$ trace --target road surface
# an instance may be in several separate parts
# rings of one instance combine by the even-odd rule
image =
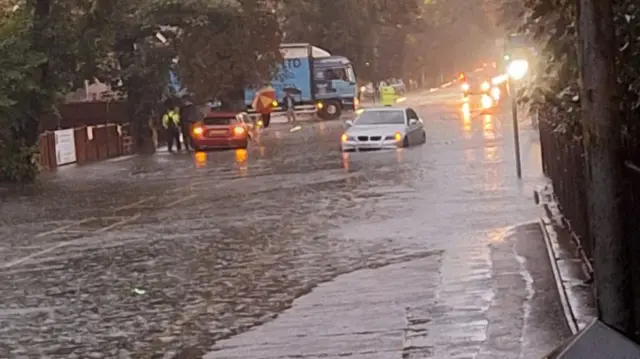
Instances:
[[[231,358],[256,359],[295,358],[539,358],[568,336],[536,218],[539,214],[532,200],[533,186],[541,183],[538,141],[529,129],[522,129],[523,180],[516,180],[509,111],[470,118],[463,116],[459,91],[454,87],[413,95],[406,100],[425,120],[427,143],[419,147],[380,152],[341,154],[337,143],[343,128],[340,122],[302,124],[300,131],[290,132],[287,125],[272,126],[247,150],[127,158],[78,168],[70,166],[44,178],[37,188],[14,189],[0,206],[0,358]]]

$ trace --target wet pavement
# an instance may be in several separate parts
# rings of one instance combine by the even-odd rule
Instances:
[[[496,111],[495,115],[464,116],[458,90],[451,88],[435,92],[410,95],[407,101],[425,120],[427,144],[393,151],[341,154],[338,141],[343,127],[341,122],[303,123],[300,130],[291,132],[286,124],[270,128],[246,150],[126,158],[83,167],[67,167],[44,177],[38,187],[6,190],[0,212],[0,357],[19,358],[339,358],[538,358],[568,336],[539,227],[534,222],[540,215],[532,200],[533,188],[541,182],[538,140],[527,128],[521,132],[525,179],[516,179],[509,111]]]

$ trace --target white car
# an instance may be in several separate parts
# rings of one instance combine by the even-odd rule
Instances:
[[[377,108],[369,108],[362,111],[354,121],[346,121],[347,129],[341,136],[341,147],[342,151],[377,150],[387,148],[407,147],[412,145],[425,143],[426,139],[426,134],[423,125],[423,121],[412,108],[406,107],[381,107]]]

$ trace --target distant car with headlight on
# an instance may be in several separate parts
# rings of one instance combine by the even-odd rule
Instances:
[[[492,84],[492,78],[476,77],[473,78],[463,77],[460,82],[461,82],[461,89],[465,98],[471,95],[491,95],[491,91],[494,86]]]
[[[362,110],[354,121],[346,121],[348,127],[341,137],[341,147],[342,151],[353,151],[376,150],[391,148],[406,147],[417,144],[421,144],[426,142],[426,134],[423,125],[423,121],[412,108],[406,107],[382,107],[378,108],[369,108]]]

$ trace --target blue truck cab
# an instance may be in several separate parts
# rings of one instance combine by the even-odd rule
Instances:
[[[276,92],[276,96],[279,101],[283,99],[287,91],[294,95],[296,112],[305,113],[315,113],[322,119],[326,120],[339,118],[343,111],[353,111],[359,106],[357,98],[357,88],[354,70],[349,60],[341,56],[332,56],[329,52],[309,44],[282,44],[280,48],[284,61],[279,67],[276,74],[269,84]],[[245,89],[244,93],[245,103],[250,112],[256,89]],[[280,110],[279,106],[276,111]]]

